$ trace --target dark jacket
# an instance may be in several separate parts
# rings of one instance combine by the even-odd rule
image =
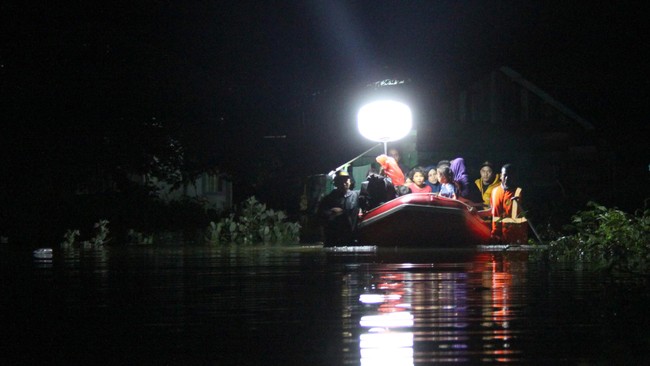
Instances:
[[[359,213],[358,192],[349,190],[344,194],[337,189],[335,189],[324,197],[319,205],[318,214],[321,221],[324,227],[325,241],[325,246],[345,246],[354,244],[356,237],[356,227]],[[339,208],[343,209],[343,213],[338,215],[332,212],[332,208]]]

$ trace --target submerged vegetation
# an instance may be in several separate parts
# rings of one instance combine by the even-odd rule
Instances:
[[[77,239],[81,234],[79,229],[72,230],[68,230],[63,236],[64,240],[61,244],[61,248],[72,248],[78,244],[86,248],[96,248],[102,246],[111,239],[107,235],[111,232],[108,228],[109,220],[101,220],[93,225],[94,231],[94,235],[90,238],[79,243],[77,243]]]
[[[195,238],[191,233],[199,230],[205,241],[212,244],[244,244],[273,243],[294,244],[299,242],[300,231],[301,227],[298,223],[289,222],[286,212],[268,208],[265,204],[258,202],[255,197],[251,196],[239,205],[231,212],[226,213],[208,220],[204,209],[191,202],[185,205],[181,202],[169,204],[167,209],[161,212],[170,216],[164,222],[176,219],[175,225],[164,226],[157,222],[153,225],[138,225],[139,229],[131,227],[127,230],[123,227],[125,223],[117,229],[116,243],[131,245],[148,245],[155,244],[162,237],[181,239],[172,233],[183,232]],[[93,224],[94,235],[80,242],[81,230],[77,229],[68,229],[63,236],[61,248],[95,248],[100,247],[112,240],[109,236],[108,220],[103,219]],[[83,224],[79,226],[85,227],[90,226]]]
[[[572,218],[572,224],[565,228],[571,235],[563,236],[551,242],[549,246],[549,255],[552,260],[558,260],[595,263],[604,269],[648,275],[650,274],[650,239],[648,233],[650,233],[650,208],[639,210],[632,215],[615,208],[609,208],[590,201],[587,205],[590,209],[577,212]]]
[[[207,242],[215,244],[224,243],[252,244],[257,243],[298,243],[300,230],[301,226],[297,223],[287,222],[287,215],[282,211],[276,211],[257,201],[255,197],[250,197],[241,204],[235,211],[217,222],[211,221],[207,229],[205,238]]]

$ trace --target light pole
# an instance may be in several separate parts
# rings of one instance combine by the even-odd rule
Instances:
[[[384,143],[384,154],[387,154],[387,142],[399,140],[408,135],[412,126],[412,116],[410,108],[406,104],[392,100],[380,100],[365,105],[359,110],[357,118],[359,132],[365,137],[371,140]]]

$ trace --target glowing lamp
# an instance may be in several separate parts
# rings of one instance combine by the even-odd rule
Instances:
[[[408,135],[412,126],[412,116],[410,108],[406,105],[400,102],[389,100],[383,100],[370,103],[362,107],[358,113],[358,128],[360,133],[365,137],[371,140],[384,143],[384,153],[387,153],[387,142],[399,140]]]

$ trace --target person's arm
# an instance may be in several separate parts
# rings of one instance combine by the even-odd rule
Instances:
[[[502,233],[502,227],[501,218],[499,217],[493,216],[492,219],[492,226],[491,235],[496,238],[500,238],[500,237]]]
[[[456,196],[456,200],[457,199],[462,202],[469,206],[477,209],[481,209],[483,208],[483,204],[481,203],[477,203],[473,201],[468,199],[461,196]]]
[[[491,235],[494,240],[500,240],[502,234],[501,211],[499,195],[499,189],[495,188],[492,192],[491,200],[492,222],[492,228]]]
[[[343,209],[335,206],[329,196],[325,196],[319,205],[318,214],[319,218],[325,222],[343,213]]]
[[[515,193],[512,198],[512,218],[515,219],[520,218],[524,213],[520,205],[521,200],[521,191],[522,191],[520,187],[518,187],[515,191]]]

